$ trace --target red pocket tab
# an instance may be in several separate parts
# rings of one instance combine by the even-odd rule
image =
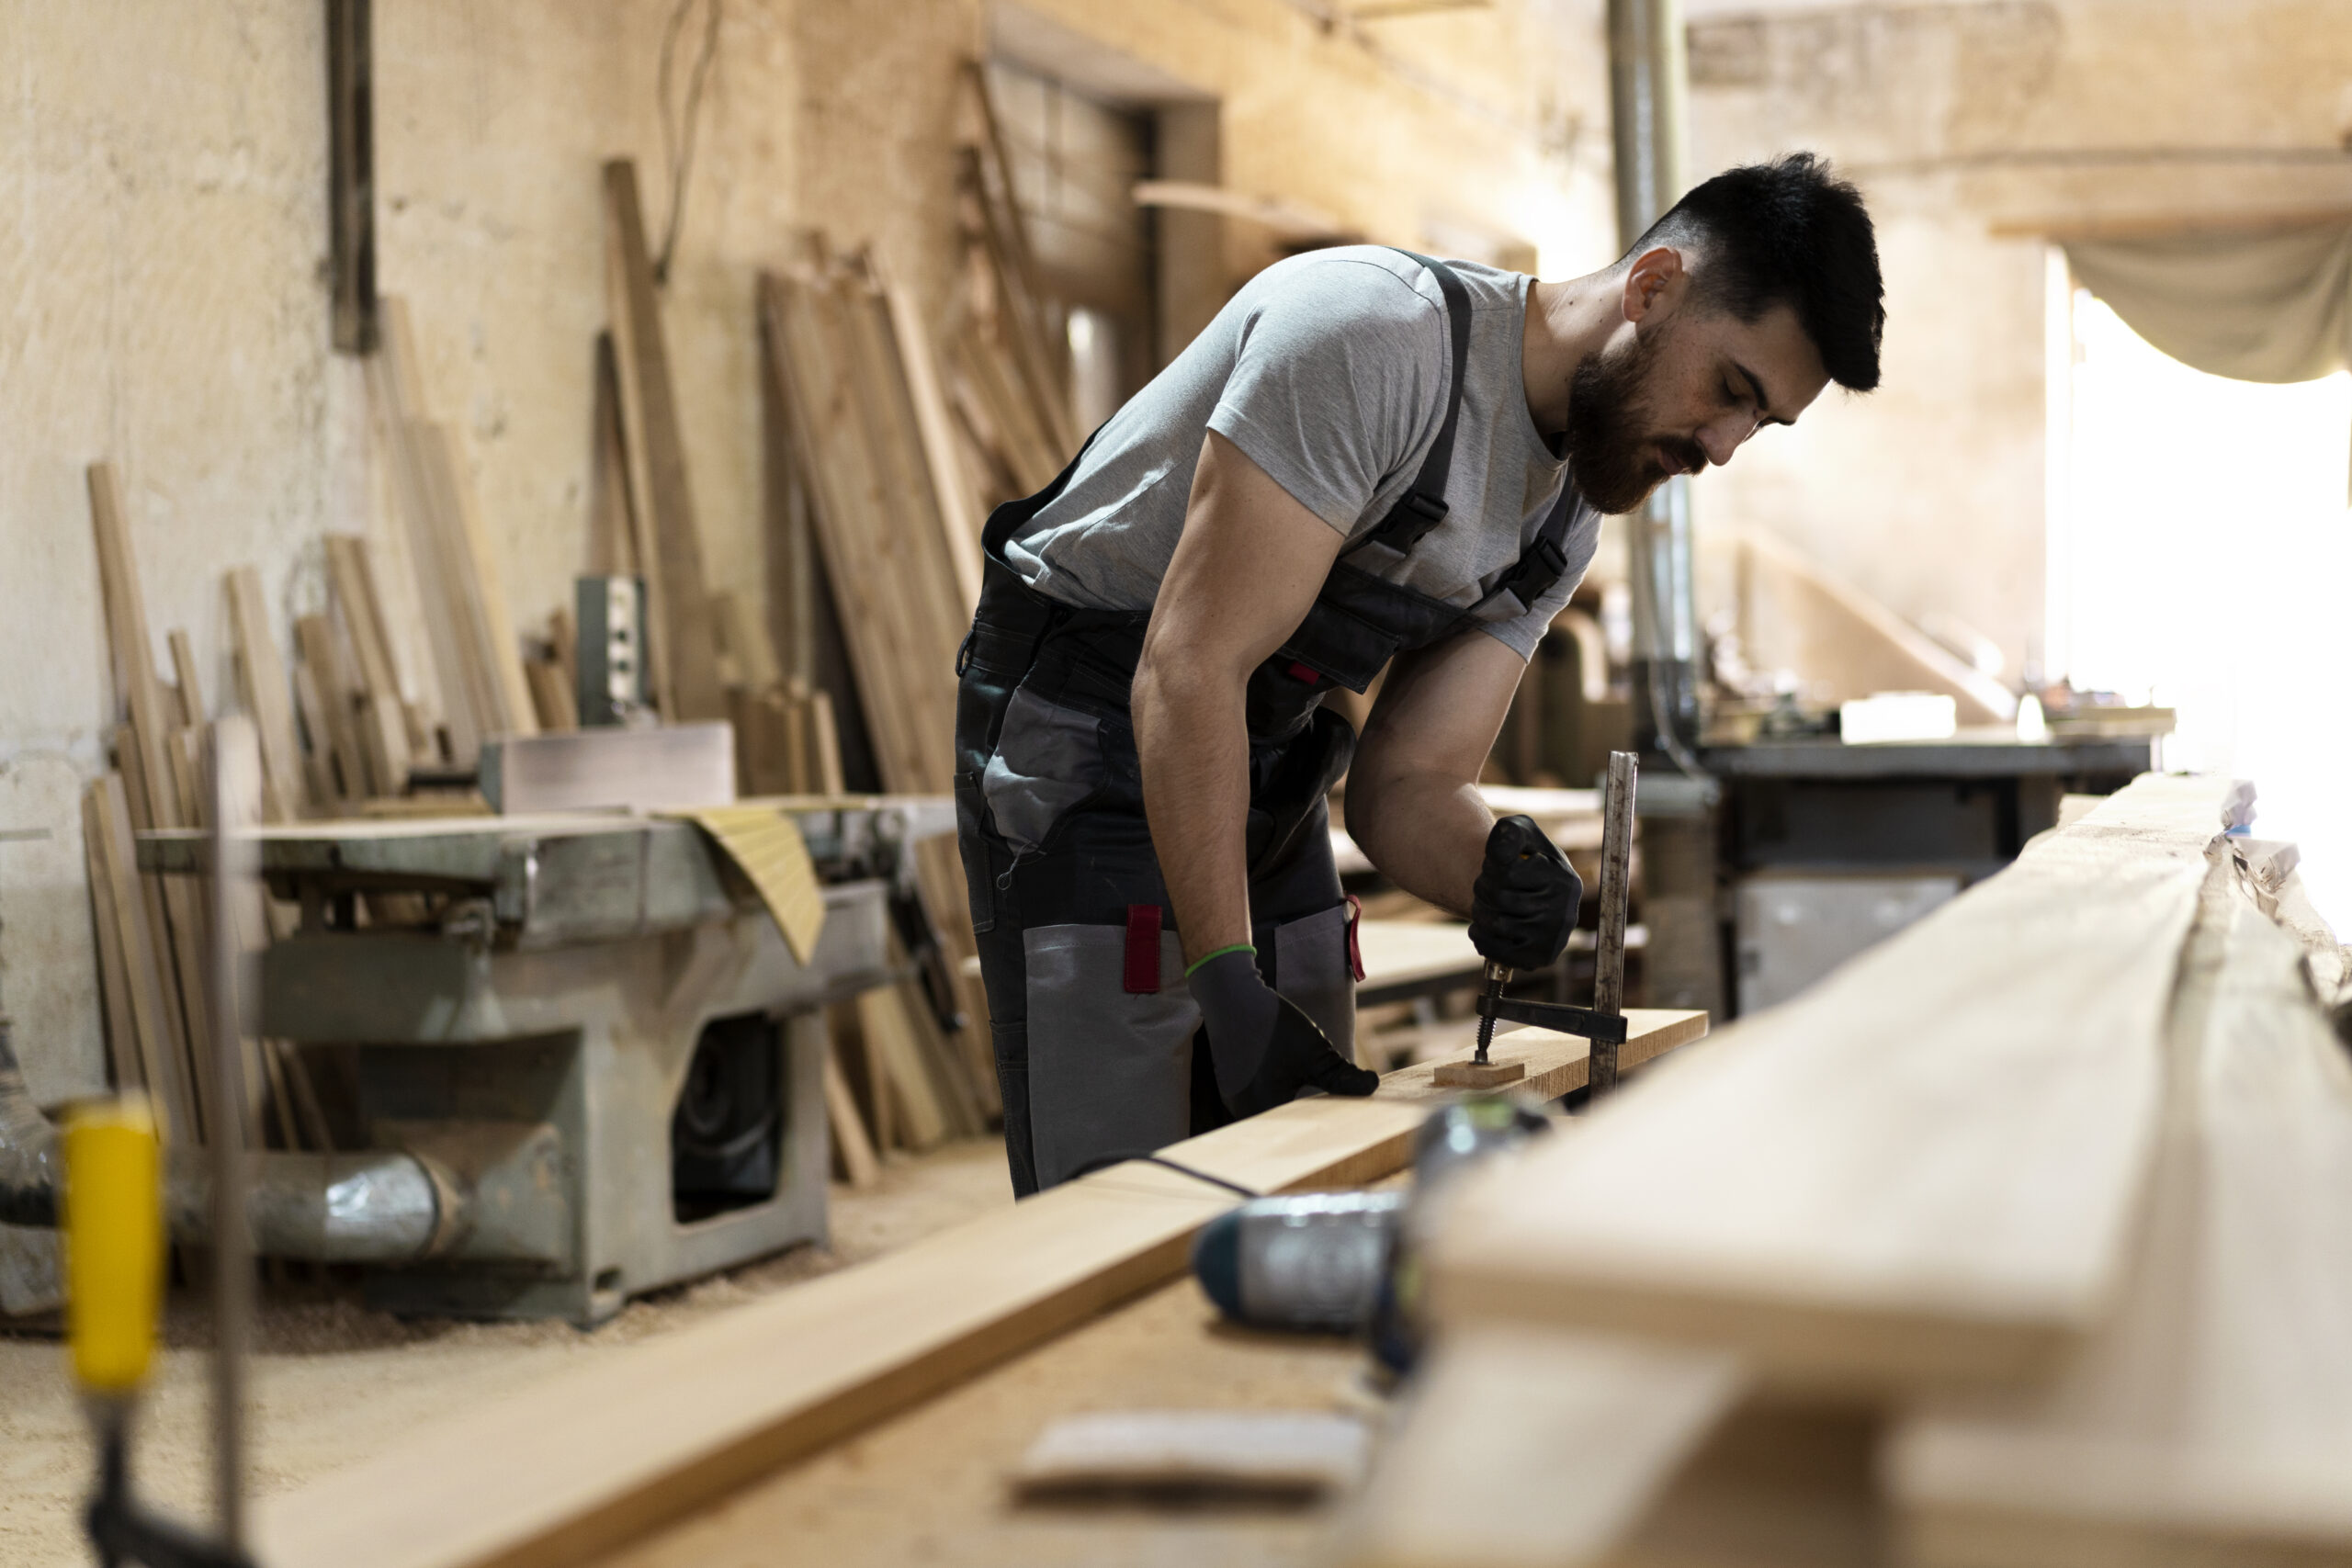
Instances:
[[[1129,994],[1156,994],[1161,989],[1161,949],[1162,908],[1155,904],[1130,905],[1127,909],[1124,968],[1124,990]]]

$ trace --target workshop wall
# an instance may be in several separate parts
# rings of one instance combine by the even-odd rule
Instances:
[[[10,64],[9,129],[0,150],[0,612],[16,660],[0,690],[0,828],[47,828],[47,842],[0,844],[0,988],[37,1094],[53,1100],[103,1078],[79,836],[78,783],[100,770],[113,701],[82,469],[101,456],[119,465],[152,631],[188,630],[214,706],[230,685],[220,577],[233,563],[259,566],[283,647],[294,615],[324,606],[323,531],[368,532],[408,656],[421,657],[401,542],[389,517],[359,362],[330,353],[325,284],[325,94],[322,7],[312,0],[0,2],[0,58]],[[672,0],[416,0],[374,7],[379,287],[410,300],[429,406],[457,427],[517,626],[541,626],[585,564],[592,338],[605,320],[597,164],[616,153],[636,157],[651,221],[668,211],[655,76]],[[1606,84],[1598,0],[1506,0],[1490,9],[1332,27],[1305,0],[1101,6],[1039,0],[1026,19],[1081,36],[1221,101],[1226,183],[1314,203],[1374,239],[1447,250],[1534,244],[1553,276],[1598,265],[1610,252]],[[706,558],[713,581],[766,602],[771,568],[762,529],[752,276],[811,224],[847,245],[870,241],[927,310],[944,310],[957,276],[951,147],[957,62],[987,47],[991,21],[978,0],[728,0],[665,314]],[[1227,225],[1234,282],[1267,256],[1263,237]],[[699,10],[679,42],[681,80],[696,41]]]
[[[1905,3],[1705,16],[1690,27],[1692,174],[1802,146],[1830,153],[1863,188],[1877,220],[1889,294],[1883,387],[1871,397],[1849,400],[1833,388],[1796,430],[1763,432],[1731,468],[1696,481],[1701,535],[1719,522],[1768,525],[1911,618],[1938,608],[1971,623],[2004,648],[2010,679],[2039,650],[2042,626],[2045,245],[2037,237],[1996,238],[1993,225],[2128,215],[2280,211],[2352,202],[2352,161],[2334,156],[2352,111],[2352,29],[2339,0],[2003,0],[1927,6]],[[1704,585],[1719,603],[1730,586],[1721,578]]]

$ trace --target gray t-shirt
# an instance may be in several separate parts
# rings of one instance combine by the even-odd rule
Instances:
[[[1223,434],[1298,501],[1352,542],[1374,529],[1409,488],[1443,420],[1452,372],[1451,334],[1442,294],[1434,277],[1412,257],[1385,247],[1353,246],[1312,252],[1272,265],[1248,283],[1184,351],[1102,427],[1065,491],[1006,546],[1007,561],[1032,586],[1064,604],[1132,611],[1152,604],[1182,530],[1204,430]],[[1476,603],[1531,543],[1566,480],[1566,464],[1536,430],[1526,403],[1521,363],[1528,276],[1467,262],[1448,262],[1464,285],[1474,311],[1464,393],[1445,493],[1450,514],[1406,554],[1372,545],[1348,558],[1376,576],[1462,608]],[[1508,594],[1488,609],[1483,627],[1527,659],[1581,578],[1596,547],[1600,518],[1579,496],[1565,546],[1568,567],[1548,594],[1523,610]]]

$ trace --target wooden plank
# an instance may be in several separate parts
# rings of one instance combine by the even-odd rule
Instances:
[[[824,1066],[824,1088],[833,1146],[840,1157],[842,1175],[852,1189],[866,1190],[879,1179],[878,1159],[834,1052],[829,1048]]]
[[[307,746],[303,757],[308,790],[323,816],[341,817],[349,804],[338,777],[327,702],[321,691],[310,663],[298,661],[292,671],[296,701]]]
[[[110,462],[90,464],[86,473],[110,648],[119,698],[128,713],[142,779],[156,785],[171,777],[164,747],[175,725],[158,677],[118,479]],[[162,828],[182,826],[174,804],[167,798],[143,801],[149,818],[139,826]]]
[[[440,521],[437,533],[445,551],[445,581],[453,587],[467,640],[466,654],[477,693],[477,715],[485,734],[536,734],[537,725],[522,665],[521,649],[506,604],[495,559],[455,434],[446,424],[413,421],[407,427],[408,443],[425,479],[425,491]]]
[[[708,596],[713,619],[718,626],[726,656],[732,660],[741,683],[758,693],[781,683],[783,677],[773,642],[742,593],[723,590]]]
[[[1340,1527],[1336,1561],[1349,1568],[1568,1568],[1604,1562],[1736,1401],[1744,1382],[1729,1354],[1661,1348],[1525,1325],[1489,1325],[1470,1328],[1436,1345],[1356,1506]]]
[[[333,597],[355,655],[359,682],[356,726],[370,773],[371,794],[396,796],[405,789],[412,752],[395,664],[367,558],[366,541],[356,536],[328,535],[326,544]]]
[[[894,1111],[903,1122],[904,1136],[895,1142],[917,1151],[934,1146],[951,1134],[949,1112],[927,1067],[910,1017],[906,987],[884,987],[860,993],[854,1007],[869,1064],[887,1077]]]
[[[426,415],[420,363],[406,300],[390,294],[379,298],[380,350],[370,359],[370,389],[395,511],[402,522],[404,545],[452,762],[471,766],[482,731],[477,680],[468,651],[462,616],[454,609],[460,590],[448,580],[452,552],[419,455],[413,449],[410,425]]]
[[[1738,1348],[1773,1382],[1847,1394],[2041,1379],[2095,1326],[2121,1278],[2154,1141],[2162,1077],[2159,1041],[2224,781],[2150,777],[2138,782],[2074,827],[2040,837],[2014,865],[1841,969],[1800,998],[1736,1025],[1713,1048],[1623,1091],[1571,1138],[1530,1154],[1505,1185],[1474,1178],[1430,1254],[1433,1307],[1442,1320],[1544,1320]]]
[[[564,733],[579,729],[573,685],[560,662],[551,659],[533,659],[526,662],[525,671],[530,688],[533,706],[542,733]]]
[[[374,793],[360,752],[354,718],[355,699],[340,655],[331,621],[323,614],[297,617],[295,628],[298,649],[315,691],[344,798],[356,801]]]
[[[887,430],[890,400],[858,371],[877,353],[870,315],[862,333],[842,280],[770,276],[762,280],[768,343],[784,398],[797,468],[810,479],[812,516],[841,617],[883,782],[890,789],[910,793],[944,792],[953,779],[954,656],[965,626],[943,540],[935,527],[909,526],[887,496],[888,466],[876,447],[877,430]]]
[[[185,630],[174,627],[167,634],[167,642],[177,684],[176,725],[181,728],[198,727],[207,720],[199,673],[190,641]]]
[[[634,502],[640,524],[639,564],[651,593],[656,676],[671,700],[662,710],[669,722],[720,719],[726,716],[716,668],[716,648],[704,600],[708,589],[685,466],[679,420],[632,162],[614,159],[603,167],[609,306]]]
[[[956,456],[955,431],[943,388],[933,340],[906,290],[895,285],[875,257],[867,259],[875,287],[886,310],[889,341],[899,364],[930,485],[933,513],[942,528],[966,615],[978,604],[981,581],[981,510]]]
[[[2336,1196],[2352,1190],[2352,1070],[2307,982],[2299,944],[2259,910],[2223,856],[2207,877],[2167,1043],[2165,1128],[2141,1247],[2117,1308],[2054,1383],[2017,1396],[1922,1411],[1897,1431],[1888,1459],[1907,1562],[1938,1568],[2000,1562],[2024,1568],[2093,1562],[2118,1568],[2277,1568],[2352,1561],[2352,1358],[2343,1348],[2346,1303],[2352,1301],[2352,1234]]]
[[[589,522],[591,575],[639,576],[637,544],[639,529],[635,515],[612,334],[608,331],[596,335],[592,425]]]
[[[266,821],[290,821],[301,815],[308,797],[294,725],[290,682],[272,637],[258,571],[251,565],[231,569],[224,580],[240,700],[255,723],[263,752]]]
[[[121,1093],[145,1089],[149,1081],[142,1053],[142,1032],[132,989],[107,846],[107,827],[103,782],[93,782],[85,791],[82,802],[86,877],[91,895],[105,1036],[114,1085]]]
[[[198,1142],[185,1057],[168,1028],[165,998],[168,973],[161,943],[153,928],[135,870],[135,842],[121,778],[110,773],[93,783],[85,799],[85,829],[102,859],[101,874],[110,894],[106,907],[116,926],[117,942],[125,962],[130,1016],[144,1080],[153,1100],[160,1128],[165,1136]]]
[[[1131,1162],[1102,1170],[903,1249],[624,1351],[487,1406],[418,1429],[397,1447],[257,1507],[256,1556],[278,1568],[523,1568],[583,1561],[996,1363],[1182,1271],[1193,1231],[1233,1203],[1231,1193],[1155,1166]],[[1371,1099],[1309,1098],[1170,1147],[1170,1157],[1262,1191],[1363,1183],[1393,1173],[1409,1161],[1411,1136],[1440,1095],[1422,1072],[1391,1075]],[[1583,1041],[1523,1032],[1532,1094],[1558,1094],[1583,1061]],[[1633,1014],[1645,1026],[1689,1030],[1696,1014]]]

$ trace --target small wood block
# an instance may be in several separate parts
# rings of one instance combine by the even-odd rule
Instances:
[[[1434,1070],[1433,1081],[1440,1088],[1494,1089],[1522,1080],[1526,1072],[1525,1062],[1490,1063],[1460,1062],[1439,1065]]]

